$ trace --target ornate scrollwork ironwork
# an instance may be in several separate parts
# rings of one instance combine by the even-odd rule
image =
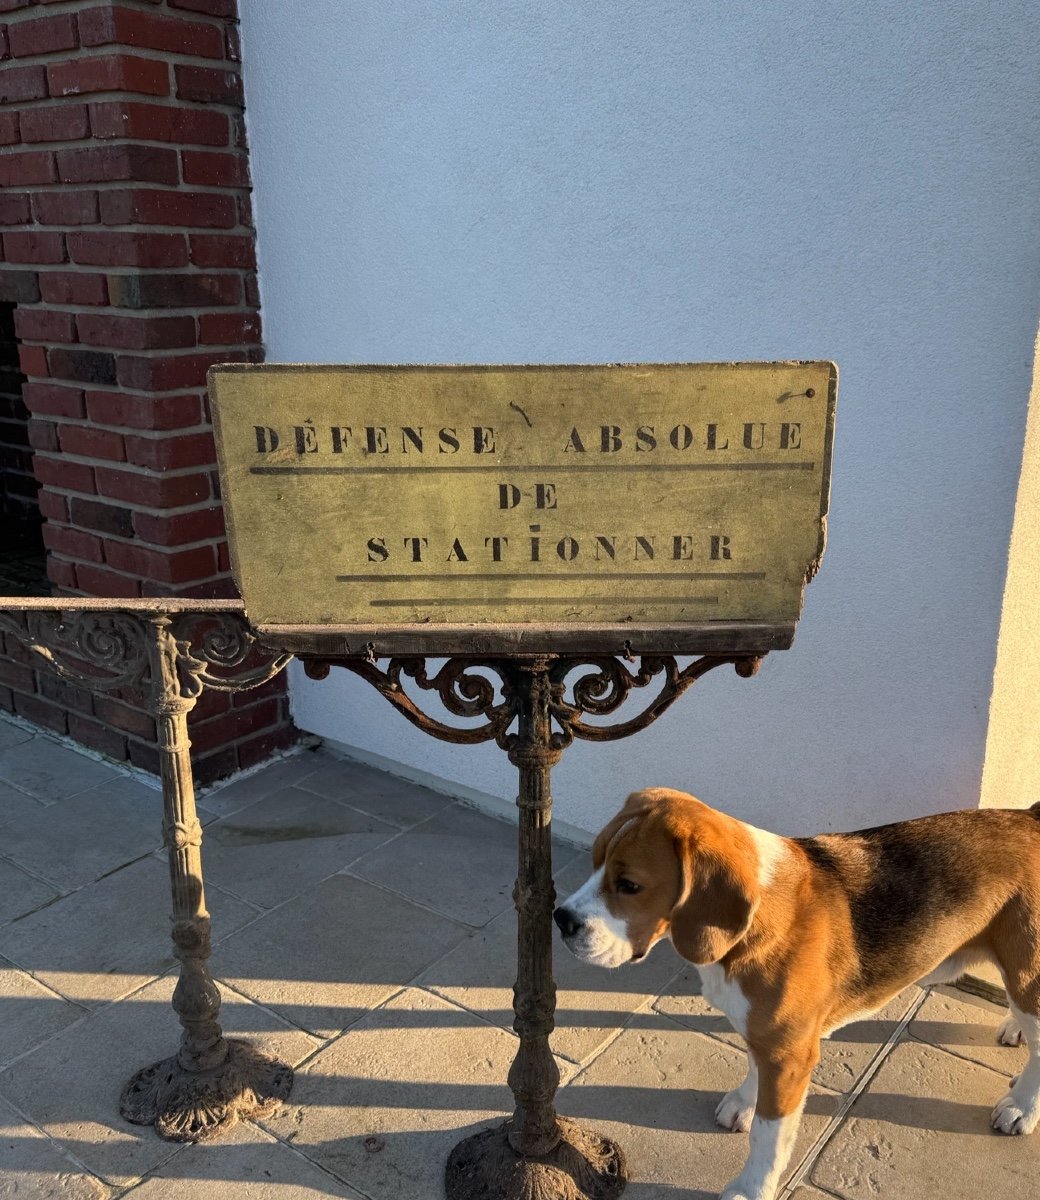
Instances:
[[[243,613],[232,611],[135,610],[130,602],[125,610],[90,609],[88,601],[79,608],[66,601],[51,608],[0,609],[0,630],[24,646],[41,663],[69,682],[96,691],[142,689],[155,696],[163,686],[162,671],[156,655],[156,622],[167,622],[176,641],[178,693],[182,699],[196,699],[205,686],[226,691],[246,690],[267,682],[285,667],[292,655],[263,652]]]
[[[710,655],[697,658],[681,669],[674,656],[642,656],[637,670],[630,670],[625,660],[612,656],[576,661],[561,659],[549,669],[553,692],[549,710],[560,731],[554,735],[554,744],[563,749],[576,738],[593,741],[618,740],[646,728],[660,716],[690,687],[709,671],[719,666],[733,664],[740,675],[747,677],[756,673],[760,664],[760,658]],[[645,708],[627,720],[610,724],[591,724],[584,720],[585,715],[604,716],[613,714],[625,703],[634,688],[646,687],[663,675],[661,686]],[[567,676],[576,670],[585,672],[571,684],[571,701],[565,698]]]
[[[0,630],[20,643],[35,657],[61,677],[77,685],[102,691],[139,686],[148,673],[150,639],[147,629],[136,615],[120,612],[105,612],[60,608],[55,610],[0,610]]]
[[[688,688],[713,668],[731,663],[744,678],[756,673],[761,659],[751,656],[705,655],[681,667],[673,655],[642,656],[632,668],[625,659],[611,656],[546,656],[550,692],[549,709],[554,726],[552,747],[562,750],[576,738],[593,741],[619,740],[645,728],[663,714]],[[324,678],[332,665],[345,668],[369,682],[414,725],[434,737],[461,745],[493,740],[506,751],[513,748],[514,735],[509,732],[519,714],[522,694],[516,679],[524,659],[450,657],[432,676],[423,657],[389,658],[385,669],[368,659],[306,660],[305,669],[313,678]],[[436,693],[447,712],[461,718],[485,718],[483,724],[457,727],[421,709],[405,687],[403,680],[411,680],[419,690]],[[608,717],[620,709],[634,689],[644,688],[659,680],[661,686],[647,705],[628,720],[606,724],[589,723],[584,717]]]
[[[423,657],[390,658],[385,670],[369,659],[305,660],[305,671],[313,678],[326,678],[331,666],[340,666],[360,676],[378,690],[411,723],[432,736],[458,744],[474,744],[493,740],[504,746],[506,731],[517,715],[516,704],[511,695],[508,682],[508,661],[491,659],[449,658],[431,677]],[[448,712],[462,718],[486,717],[485,722],[478,726],[455,727],[421,710],[405,689],[401,676],[411,680],[421,690],[435,692]],[[481,673],[482,669],[498,675],[498,684]]]
[[[183,686],[189,695],[196,696],[206,687],[222,691],[240,691],[259,686],[277,675],[293,657],[288,654],[273,654],[260,650],[258,639],[242,613],[201,613],[189,612],[174,617],[171,622],[171,633],[176,640],[180,657],[179,667]],[[251,659],[255,660],[243,670],[238,670]]]

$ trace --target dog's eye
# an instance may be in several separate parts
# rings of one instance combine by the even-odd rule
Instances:
[[[616,883],[616,890],[620,893],[628,895],[632,895],[636,894],[642,890],[640,885],[629,879],[624,877],[619,877]]]

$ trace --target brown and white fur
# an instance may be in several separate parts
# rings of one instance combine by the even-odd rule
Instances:
[[[1040,1121],[1040,804],[1027,811],[991,810],[953,812],[850,833],[791,839],[768,833],[712,809],[691,796],[664,788],[635,792],[594,842],[592,877],[555,911],[567,947],[585,961],[608,967],[642,959],[656,942],[668,936],[680,955],[698,966],[706,999],[725,1013],[748,1045],[748,1078],[718,1104],[716,1119],[725,1129],[750,1132],[750,1153],[742,1173],[722,1193],[723,1200],[772,1200],[791,1153],[810,1077],[819,1058],[820,1039],[844,1024],[877,1010],[910,983],[953,982],[973,964],[989,960],[1003,972],[1011,1009],[997,1036],[1005,1044],[1028,1043],[1028,1064],[993,1110],[991,1125],[1004,1134],[1030,1134]]]

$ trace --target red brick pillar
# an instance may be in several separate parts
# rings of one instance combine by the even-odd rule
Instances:
[[[205,386],[206,369],[213,363],[259,359],[262,354],[235,0],[56,0],[0,0],[0,144],[0,227],[3,231],[0,300],[14,303],[24,385],[50,579],[61,593],[118,596],[232,596]],[[117,756],[151,767],[156,763],[148,724],[132,704],[74,694],[26,674],[24,662],[0,678],[0,703]],[[249,765],[292,738],[281,683],[235,699],[209,692],[196,711],[192,734],[204,779]]]

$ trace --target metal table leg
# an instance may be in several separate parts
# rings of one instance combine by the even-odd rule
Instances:
[[[172,1002],[183,1029],[179,1053],[135,1073],[122,1092],[119,1109],[124,1118],[136,1124],[154,1124],[159,1135],[171,1141],[193,1142],[215,1138],[242,1118],[270,1115],[289,1094],[294,1079],[291,1067],[244,1040],[224,1038],[218,1019],[221,997],[206,965],[210,955],[210,917],[206,908],[201,859],[202,828],[196,813],[187,719],[196,697],[184,694],[178,671],[178,646],[168,617],[158,616],[150,620],[154,632],[152,673],[164,802],[163,839],[168,850],[172,898],[172,938],[181,969]]]

